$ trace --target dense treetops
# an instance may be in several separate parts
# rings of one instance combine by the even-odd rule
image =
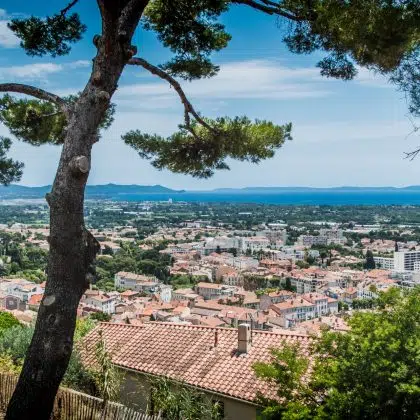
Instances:
[[[418,373],[420,369],[419,351],[420,347],[420,286],[410,292],[403,292],[395,287],[385,293],[381,293],[373,311],[358,311],[347,321],[352,330],[346,333],[325,330],[320,337],[314,340],[310,364],[306,356],[302,356],[298,347],[285,344],[283,349],[272,349],[272,363],[259,363],[254,366],[258,377],[278,386],[278,400],[271,400],[261,396],[261,403],[266,407],[264,411],[268,419],[396,419],[417,419],[420,411],[420,379]]]

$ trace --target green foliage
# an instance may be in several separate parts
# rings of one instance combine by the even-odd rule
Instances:
[[[0,184],[7,185],[13,182],[20,181],[23,171],[24,164],[7,157],[7,153],[9,150],[12,142],[9,138],[1,137],[0,135]]]
[[[284,401],[284,404],[277,403],[277,400],[272,400],[259,393],[257,397],[258,402],[265,407],[263,414],[267,419],[291,419],[295,417],[291,414],[297,412],[303,415],[295,418],[301,419],[310,418],[305,407],[310,401],[311,395],[311,391],[303,376],[308,372],[309,362],[307,358],[302,356],[299,344],[290,344],[284,341],[282,347],[278,349],[271,349],[271,363],[256,362],[253,367],[257,377],[270,383],[276,386],[278,401]]]
[[[258,376],[276,386],[279,400],[273,400],[261,397],[260,402],[265,406],[264,413],[268,418],[355,419],[418,419],[420,410],[420,361],[419,357],[420,339],[420,286],[407,293],[395,288],[385,293],[380,293],[379,304],[375,311],[356,312],[348,321],[351,331],[344,333],[324,330],[320,338],[315,339],[311,352],[313,360],[312,370],[308,369],[306,356],[302,354],[293,346],[285,344],[281,349],[274,351],[271,363],[259,363],[255,367]],[[296,411],[296,407],[301,408],[302,418]]]
[[[218,403],[212,401],[203,393],[192,389],[182,384],[177,384],[166,378],[156,378],[151,383],[151,396],[150,403],[153,413],[160,413],[166,420],[176,420],[180,419],[187,420],[199,420],[204,419],[217,420],[221,419],[220,408]]]
[[[12,358],[15,363],[17,364],[22,363],[30,344],[34,329],[32,325],[28,327],[20,325],[16,325],[11,328],[7,329],[0,337],[0,354],[9,354]]]
[[[168,282],[175,290],[181,288],[192,288],[199,282],[208,280],[207,278],[203,278],[199,276],[187,275],[174,275],[169,278]]]
[[[20,323],[15,316],[8,312],[0,312],[0,335],[5,333],[4,332],[7,330],[13,327],[22,325]]]
[[[409,102],[409,111],[416,117],[420,117],[420,47],[418,47],[402,61],[397,70],[392,74],[391,81],[397,85],[401,91],[405,93]]]
[[[93,312],[89,317],[91,320],[103,322],[109,322],[111,318],[111,315],[103,312]]]
[[[309,267],[310,265],[306,262],[301,260],[297,260],[299,261],[296,261],[296,266],[297,266],[302,269],[310,268]]]
[[[4,353],[6,354],[0,354],[0,373],[5,374],[12,374],[16,375],[20,374],[22,366],[20,363],[15,363],[10,354]]]
[[[332,75],[328,73],[329,64],[325,67],[326,75],[347,78],[349,65],[353,62],[363,66],[372,67],[385,72],[391,71],[398,67],[402,60],[413,48],[419,41],[418,24],[420,13],[418,2],[414,0],[401,1],[397,0],[385,2],[378,0],[345,2],[334,0],[317,0],[310,2],[303,0],[287,0],[283,2],[284,8],[292,11],[303,19],[297,23],[285,39],[286,43],[292,52],[301,53],[306,53],[321,49],[331,53],[330,60],[334,63]],[[337,72],[339,68],[343,69],[343,73]]]
[[[0,120],[7,126],[11,133],[19,139],[37,146],[45,143],[60,144],[63,142],[63,131],[66,124],[66,119],[64,114],[60,113],[56,105],[51,103],[34,99],[14,98],[6,93],[0,100]]]
[[[170,256],[166,254],[160,254],[157,249],[147,250],[141,250],[135,243],[131,244],[127,244],[123,243],[121,249],[113,254],[112,256],[98,257],[96,261],[96,269],[97,279],[96,286],[102,290],[108,291],[115,290],[114,281],[115,274],[120,271],[126,271],[155,276],[162,281],[166,282],[169,277],[168,267],[170,263]]]
[[[215,76],[219,70],[219,66],[213,65],[208,58],[199,55],[198,57],[194,58],[186,58],[176,57],[164,64],[159,66],[164,70],[173,76],[177,76],[189,81],[205,77],[209,78]]]
[[[74,341],[77,343],[89,332],[95,327],[96,323],[92,319],[88,318],[78,318],[76,321],[76,327],[74,335]]]
[[[67,369],[62,381],[62,385],[69,388],[92,395],[97,395],[97,390],[95,381],[91,371],[84,366],[81,360],[80,354],[78,350],[73,350],[69,362]]]
[[[120,386],[123,379],[121,372],[112,364],[111,354],[107,351],[105,343],[102,337],[102,332],[99,331],[100,338],[96,346],[95,353],[97,366],[93,372],[92,372],[95,383],[100,396],[104,401],[115,401],[117,398],[120,390]]]
[[[44,19],[32,16],[29,18],[17,19],[13,19],[8,26],[21,40],[21,46],[29,56],[42,56],[49,54],[53,57],[67,55],[71,49],[70,44],[80,40],[87,27],[80,22],[79,14],[74,13],[67,17],[63,12]]]
[[[227,2],[223,0],[179,0],[174,1],[158,0],[150,2],[146,10],[146,18],[144,24],[145,29],[152,30],[158,34],[158,38],[163,44],[176,54],[175,58],[161,66],[173,75],[189,80],[205,77],[211,77],[217,73],[218,67],[213,65],[208,57],[212,52],[221,50],[226,47],[231,37],[225,32],[224,26],[216,20],[227,8]]]
[[[376,265],[373,255],[372,251],[368,250],[366,253],[366,257],[365,268],[369,270],[371,269],[375,269]]]
[[[0,372],[19,373],[32,338],[34,330],[34,326],[23,326],[19,324],[6,329],[0,336]],[[63,380],[63,385],[80,391],[92,394],[96,394],[96,387],[91,373],[81,362],[79,351],[76,346],[73,350],[67,370]],[[76,325],[74,340],[76,344],[96,325],[92,320],[78,319]]]
[[[291,124],[277,126],[270,122],[257,120],[253,123],[246,117],[237,117],[233,119],[227,117],[205,121],[212,127],[212,131],[195,122],[190,125],[194,134],[182,126],[180,131],[165,139],[161,136],[145,134],[138,131],[132,131],[123,136],[124,142],[138,151],[141,157],[149,159],[154,158],[152,165],[159,169],[167,168],[176,173],[187,173],[197,177],[210,177],[216,169],[230,169],[224,159],[230,158],[257,163],[263,159],[273,157],[275,150],[281,147],[285,140],[291,140]]]
[[[83,364],[81,360],[79,347],[82,339],[85,335],[95,327],[95,322],[88,318],[76,320],[76,327],[74,335],[74,341],[76,345],[73,350],[66,372],[62,381],[63,385],[70,388],[93,395],[97,395],[97,390],[94,378],[92,372],[85,366]]]
[[[35,99],[15,98],[7,94],[0,98],[0,121],[5,124],[12,134],[20,140],[35,146],[39,146],[47,143],[52,144],[59,145],[63,143],[65,135],[65,128],[67,124],[66,117],[56,105],[52,103]],[[110,104],[103,120],[99,126],[99,129],[105,129],[109,128],[113,121],[113,116],[115,112],[115,104]],[[69,105],[75,104],[81,93],[63,98]]]

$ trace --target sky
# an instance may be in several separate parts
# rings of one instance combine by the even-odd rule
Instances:
[[[322,54],[296,55],[288,52],[282,41],[287,24],[242,5],[235,5],[221,19],[233,37],[227,48],[213,56],[213,61],[220,66],[220,73],[212,79],[181,83],[195,109],[207,117],[246,115],[251,118],[270,120],[278,124],[293,122],[293,140],[286,142],[273,158],[257,164],[229,161],[231,171],[219,171],[212,178],[204,180],[155,169],[121,140],[121,135],[132,129],[169,136],[183,120],[183,109],[178,96],[167,83],[137,67],[126,68],[120,82],[119,88],[113,99],[117,106],[115,122],[93,149],[89,184],[111,183],[151,185],[160,184],[171,188],[201,190],[224,187],[269,186],[306,186],[323,187],[348,185],[367,186],[400,186],[420,184],[420,162],[404,160],[404,152],[415,149],[420,143],[419,134],[414,133],[404,96],[384,79],[362,68],[356,80],[348,82],[326,79],[320,76],[316,65]],[[29,2],[25,0],[2,0],[0,11],[0,83],[15,82],[31,84],[61,95],[66,95],[82,90],[89,76],[95,51],[92,41],[93,35],[100,32],[100,22],[95,0],[81,0],[75,9],[89,28],[82,41],[72,47],[71,55],[54,59],[50,57],[34,58],[26,56],[14,34],[7,27],[7,22],[13,17],[34,15],[41,16],[54,13],[66,5],[66,0],[48,0]],[[10,156],[26,163],[21,185],[47,185],[53,182],[61,149],[57,146],[34,147],[14,140]],[[142,57],[154,64],[164,63],[172,54],[162,46],[153,33],[138,29],[133,39]],[[6,128],[0,124],[0,135],[9,135]]]

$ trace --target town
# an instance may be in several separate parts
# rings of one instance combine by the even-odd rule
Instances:
[[[155,220],[149,230],[154,232],[137,240],[136,218],[140,214],[129,211],[135,222],[122,226],[98,228],[91,230],[101,245],[101,252],[97,264],[97,283],[93,282],[82,298],[79,307],[79,317],[87,316],[96,312],[105,313],[111,322],[123,322],[135,325],[151,321],[219,327],[236,327],[242,321],[249,322],[253,329],[271,331],[290,329],[297,331],[315,331],[325,324],[334,328],[345,328],[341,315],[355,308],[369,306],[369,300],[393,286],[408,288],[420,283],[420,246],[416,240],[375,239],[375,232],[384,231],[381,224],[366,225],[354,223],[323,223],[315,220],[291,225],[282,220],[269,223],[260,222],[247,229],[239,229],[222,222],[206,222],[204,218],[197,220],[180,220],[168,226]],[[46,256],[48,249],[48,226],[16,223],[1,226],[3,274],[11,266],[10,275],[3,275],[0,285],[2,309],[13,311],[20,320],[28,322],[34,318],[43,296]],[[395,225],[390,233],[391,239],[398,231],[401,238],[413,236],[417,227]],[[34,267],[37,258],[44,262],[34,270],[16,269],[19,261],[24,265],[24,255]],[[118,205],[101,207],[101,214],[120,212]],[[149,215],[165,203],[143,204]],[[18,251],[13,245],[17,237],[21,238]],[[165,207],[179,207],[168,203]],[[34,273],[40,274],[33,282]]]
[[[109,344],[121,368],[148,374],[176,379],[218,396],[217,401],[223,408],[223,418],[234,418],[255,419],[258,406],[255,402],[262,382],[255,378],[254,364],[269,360],[270,349],[281,344],[286,339],[308,346],[313,337],[321,335],[322,331],[349,332],[348,317],[358,311],[369,311],[382,293],[392,289],[413,290],[420,282],[420,242],[416,213],[410,208],[400,209],[399,216],[406,218],[402,224],[392,220],[393,208],[367,207],[353,211],[353,220],[344,220],[347,208],[333,207],[331,221],[321,218],[329,209],[316,207],[284,207],[276,206],[158,202],[133,203],[89,201],[86,210],[91,232],[101,245],[91,283],[81,298],[78,309],[78,320],[106,321],[100,324],[101,333]],[[33,326],[44,297],[49,241],[49,232],[45,204],[28,202],[18,205],[2,205],[0,209],[6,223],[0,226],[1,273],[0,284],[0,308],[27,326]],[[130,383],[125,380],[119,399],[123,404],[147,410],[150,398],[138,390],[133,394]],[[84,360],[91,360],[97,340],[91,333],[86,340],[86,352],[81,354]],[[212,359],[213,367],[203,378],[203,360]],[[231,375],[229,381],[218,382],[220,372]],[[186,370],[175,361],[189,359]],[[232,211],[236,216],[235,223],[230,223]],[[230,358],[233,349],[238,358]]]

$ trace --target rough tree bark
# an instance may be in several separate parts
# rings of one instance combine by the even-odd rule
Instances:
[[[50,209],[50,249],[45,294],[39,309],[34,335],[23,366],[22,372],[6,413],[6,420],[49,419],[57,390],[68,365],[73,345],[73,337],[79,300],[88,286],[91,275],[91,266],[99,248],[98,243],[84,227],[84,192],[89,173],[92,147],[98,138],[98,126],[103,119],[124,67],[135,52],[135,48],[130,45],[132,36],[148,0],[128,0],[122,1],[98,0],[102,18],[102,35],[94,37],[94,42],[97,48],[97,54],[93,61],[92,74],[83,92],[73,108],[69,111],[67,129],[58,168],[51,193],[46,196]]]

